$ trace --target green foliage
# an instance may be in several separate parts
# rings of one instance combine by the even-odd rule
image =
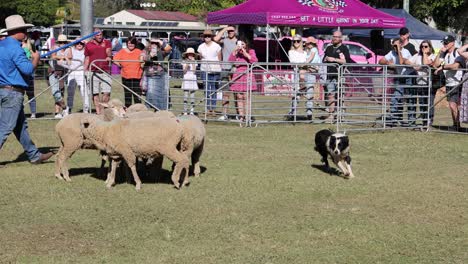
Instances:
[[[422,21],[423,21],[427,18],[432,18],[437,25],[438,29],[445,30],[449,27],[459,30],[465,31],[468,30],[468,21],[467,17],[468,7],[468,0],[439,0],[435,1],[419,0],[412,0],[410,3],[410,14]],[[382,8],[403,8],[403,1],[370,0],[363,0],[361,1],[375,7]]]

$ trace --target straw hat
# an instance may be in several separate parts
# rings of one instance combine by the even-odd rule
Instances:
[[[311,36],[306,39],[306,43],[310,43],[317,44],[317,39]]]
[[[62,34],[60,34],[57,39],[57,42],[68,42],[68,39],[66,35]]]
[[[209,36],[207,35],[212,36],[213,36],[213,34],[212,30],[208,29],[207,29],[203,31],[203,36]]]
[[[32,24],[26,24],[24,21],[23,17],[19,15],[11,15],[5,19],[5,24],[6,26],[5,31],[10,31],[20,29],[25,29],[34,27],[34,25]]]
[[[7,29],[0,29],[0,36],[8,36],[8,34],[6,30]]]
[[[293,40],[298,40],[302,41],[302,36],[298,34],[296,34],[295,36],[294,34]]]
[[[183,58],[186,58],[188,54],[193,54],[196,58],[198,55],[193,48],[190,47],[182,54]]]

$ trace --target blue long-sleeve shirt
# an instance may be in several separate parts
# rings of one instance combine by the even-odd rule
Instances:
[[[11,37],[8,37],[0,42],[0,86],[20,86],[27,90],[28,86],[26,80],[32,75],[34,71],[34,67],[32,63],[26,56],[25,52],[21,46],[21,42]]]

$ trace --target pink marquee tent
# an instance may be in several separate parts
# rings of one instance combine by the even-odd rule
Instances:
[[[405,26],[405,20],[388,14],[375,9],[357,0],[248,0],[242,4],[223,10],[208,13],[207,20],[208,24],[242,24],[265,25],[311,26],[318,27],[365,28],[399,28]]]

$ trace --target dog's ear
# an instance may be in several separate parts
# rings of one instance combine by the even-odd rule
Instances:
[[[349,145],[349,139],[346,135],[345,137],[342,137],[341,139],[344,145],[347,146]]]
[[[332,149],[334,149],[336,145],[336,137],[334,136],[330,136],[329,143],[329,147]]]

